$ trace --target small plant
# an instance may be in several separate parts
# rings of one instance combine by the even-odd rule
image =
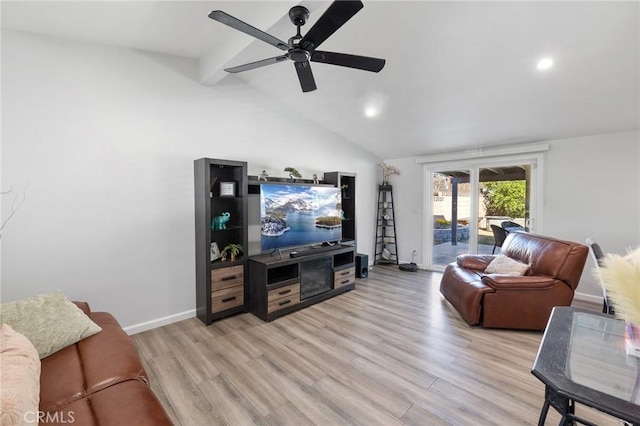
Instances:
[[[435,228],[438,229],[447,229],[451,227],[451,222],[445,219],[436,219],[435,224]]]
[[[290,180],[291,179],[299,178],[303,177],[301,175],[295,168],[291,167],[286,167],[284,170],[284,171],[289,173]]]
[[[240,253],[243,253],[243,249],[241,245],[239,244],[229,244],[227,245],[226,245],[221,253],[222,256],[225,260],[227,257],[227,255],[230,255],[230,259],[231,261],[235,261],[237,257]]]

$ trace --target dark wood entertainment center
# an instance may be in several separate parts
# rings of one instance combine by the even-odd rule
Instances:
[[[355,173],[329,172],[324,174],[324,180],[318,183],[342,188],[343,222],[342,241],[332,246],[283,250],[249,256],[249,220],[248,197],[260,193],[260,182],[256,176],[247,176],[247,162],[202,158],[194,161],[196,282],[196,315],[206,326],[218,319],[242,312],[250,312],[265,321],[270,321],[281,316],[337,295],[355,288],[356,226],[355,201],[356,177]],[[245,252],[233,261],[214,259],[213,242],[222,251],[227,244],[240,244]],[[312,180],[277,178],[269,178],[269,182],[297,184],[313,184]],[[229,213],[226,223],[220,219]]]
[[[313,249],[309,250],[310,254],[291,257],[292,250],[284,250],[271,254],[251,256],[249,260],[249,311],[265,321],[270,321],[278,317],[326,299],[355,288],[355,247],[341,244],[331,247],[328,251],[322,247],[317,249],[318,253],[314,253]],[[305,289],[310,287],[311,291],[307,293]]]

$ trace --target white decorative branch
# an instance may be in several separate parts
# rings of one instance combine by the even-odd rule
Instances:
[[[13,216],[19,209],[26,199],[26,191],[30,184],[27,184],[22,191],[22,195],[20,198],[20,194],[16,193],[11,204],[10,212],[6,219],[2,223],[0,226],[0,239],[1,237],[1,233],[9,221]],[[0,195],[4,195],[9,194],[13,191],[13,185],[8,191],[0,192]]]

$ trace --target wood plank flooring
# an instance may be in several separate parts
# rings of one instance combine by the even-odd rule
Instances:
[[[153,388],[176,425],[334,425],[353,424],[376,425],[536,425],[543,401],[544,387],[530,372],[543,333],[489,329],[468,326],[438,292],[441,274],[422,271],[414,273],[398,271],[397,267],[375,266],[368,278],[357,280],[355,290],[268,323],[248,314],[237,315],[217,322],[207,327],[194,318],[132,336],[142,358]],[[577,413],[600,425],[618,425],[617,420],[588,407],[578,406]],[[557,424],[560,418],[551,408],[546,424]]]

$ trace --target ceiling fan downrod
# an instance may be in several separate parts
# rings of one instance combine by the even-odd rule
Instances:
[[[288,52],[288,58],[295,62],[304,62],[310,60],[310,52],[299,47],[299,43],[302,38],[301,31],[301,26],[305,25],[309,17],[309,10],[302,6],[295,6],[290,9],[289,14],[290,19],[297,29],[296,35],[288,39],[289,45],[293,47]]]

